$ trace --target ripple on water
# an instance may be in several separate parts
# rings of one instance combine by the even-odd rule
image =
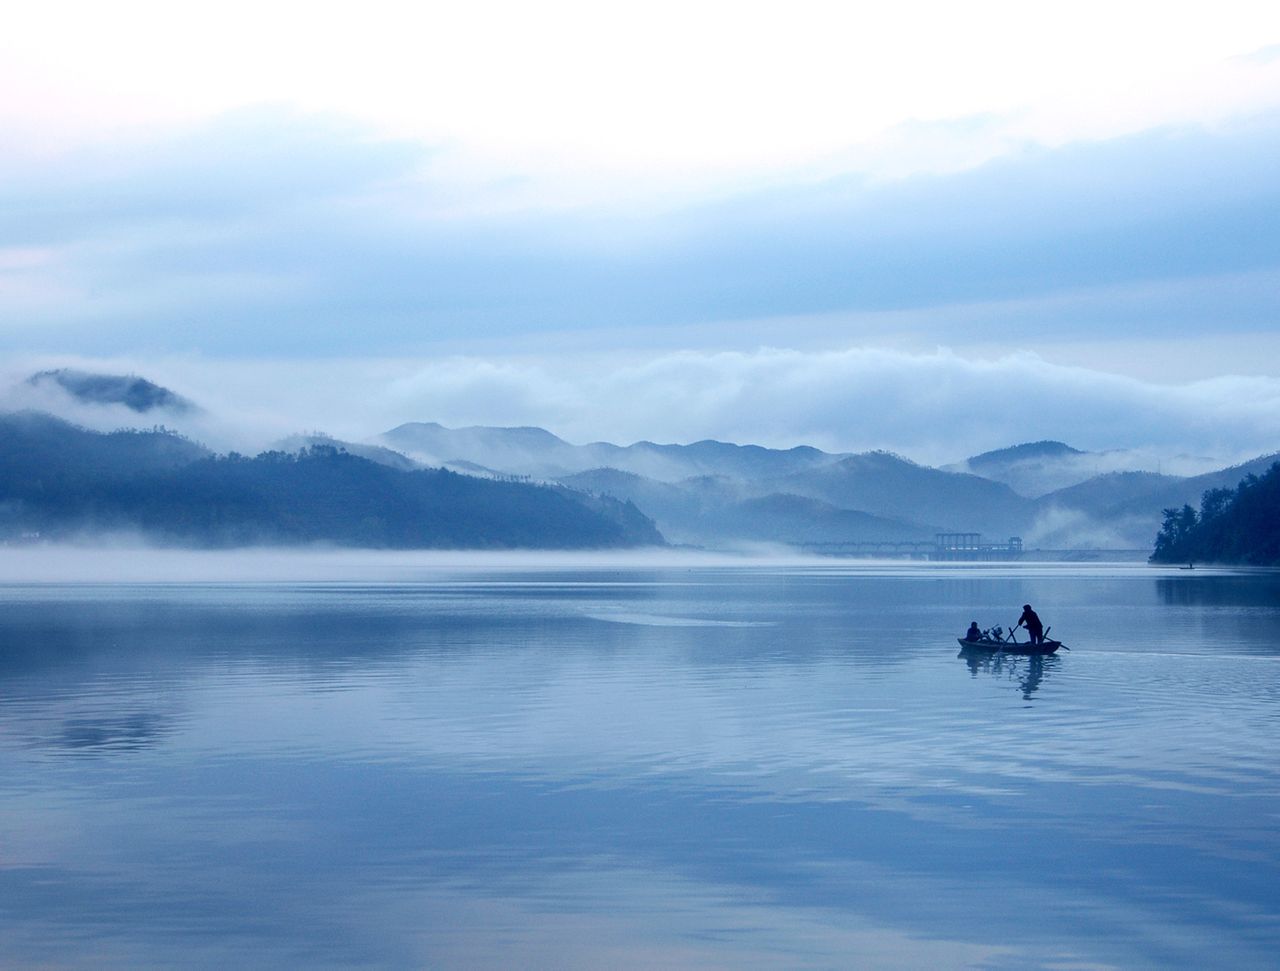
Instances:
[[[115,941],[121,964],[161,964],[184,949],[223,964],[249,951],[276,963],[325,952],[352,964],[537,964],[537,957],[679,957],[678,964],[830,966],[855,953],[874,965],[1263,966],[1279,943],[1275,886],[1279,666],[1256,636],[1273,615],[1270,587],[1232,589],[1226,611],[1134,571],[913,569],[615,571],[594,578],[553,572],[348,583],[3,592],[0,637],[18,648],[0,655],[0,835],[10,865],[0,870],[0,962],[80,965],[86,942]],[[1078,649],[1049,658],[958,658],[950,626],[1022,601],[1051,604]],[[1146,634],[1124,650],[1088,645],[1084,632],[1116,630],[1138,617]],[[1036,919],[992,921],[1013,902]]]

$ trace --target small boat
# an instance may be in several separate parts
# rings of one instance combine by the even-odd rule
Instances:
[[[994,640],[986,638],[975,641],[958,638],[958,642],[963,650],[978,652],[999,653],[1026,655],[1047,655],[1055,653],[1062,646],[1062,642],[1054,640],[1046,640],[1038,644],[1027,641],[1021,642],[1010,640]]]

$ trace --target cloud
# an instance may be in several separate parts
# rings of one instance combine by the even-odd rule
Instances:
[[[1077,548],[1118,549],[1147,547],[1155,531],[1151,516],[1133,516],[1127,519],[1099,522],[1083,511],[1051,507],[1037,516],[1035,521],[1024,533],[1023,537],[1028,546],[1052,549]]]
[[[389,359],[254,361],[196,358],[86,360],[30,359],[8,375],[10,390],[0,397],[2,407],[50,407],[72,420],[104,429],[139,423],[123,411],[52,402],[15,382],[36,369],[64,364],[91,370],[140,373],[192,399],[203,411],[195,416],[165,416],[163,421],[216,448],[254,451],[296,431],[320,431],[351,440],[369,439],[405,421],[436,421],[451,427],[471,425],[539,425],[577,444],[602,440],[625,444],[640,440],[685,443],[708,438],[785,448],[805,443],[833,451],[888,449],[929,464],[942,464],[1020,442],[1055,439],[1092,452],[1120,449],[1141,452],[1150,467],[1191,474],[1280,449],[1280,378],[1223,377],[1180,384],[1155,383],[1051,363],[1029,353],[974,359],[943,350],[923,354],[854,347],[829,351],[671,352],[648,356],[575,354],[542,359],[454,357],[426,360]],[[1131,456],[1107,458],[1107,467],[1132,467]]]
[[[422,354],[448,339],[514,338],[556,330],[604,334],[623,326],[679,328],[719,321],[836,313],[927,312],[927,333],[944,345],[968,339],[951,311],[979,304],[1019,304],[1026,316],[987,327],[987,336],[1112,334],[1116,316],[1106,294],[1144,285],[1166,309],[1137,322],[1152,333],[1201,332],[1230,324],[1204,319],[1217,279],[1257,280],[1230,288],[1233,312],[1248,327],[1271,326],[1280,310],[1272,275],[1280,269],[1280,178],[1268,161],[1280,155],[1280,115],[1216,129],[1163,130],[1115,140],[1025,152],[961,172],[876,182],[853,176],[776,187],[707,204],[645,213],[619,209],[472,211],[431,175],[448,151],[374,138],[331,117],[265,109],[235,114],[172,138],[152,137],[81,153],[7,179],[0,201],[8,213],[0,245],[0,347],[109,355],[124,350],[191,350],[222,355]],[[1096,313],[1038,317],[1033,303],[1092,294]],[[858,341],[859,332],[837,332],[839,342]]]
[[[871,7],[823,0],[800,5],[784,17],[767,5],[715,2],[647,4],[641,17],[628,5],[490,2],[452,5],[373,2],[358,19],[342,8],[314,4],[302,19],[294,6],[225,0],[214,15],[122,0],[108,9],[82,2],[23,5],[0,33],[0,117],[45,131],[166,122],[265,100],[349,113],[369,124],[461,146],[468,166],[531,175],[540,195],[594,180],[587,199],[665,180],[724,183],[872,143],[893,126],[987,114],[1005,116],[1011,138],[1047,144],[1111,136],[1160,124],[1209,123],[1277,102],[1275,75],[1246,51],[1280,39],[1280,19],[1271,5],[1252,0],[1219,1],[1211,19],[1189,5],[1142,3],[947,4],[929,0]],[[944,144],[903,159],[911,171],[955,167]]]
[[[1280,62],[1280,44],[1270,44],[1239,58],[1239,60],[1249,63],[1268,65]]]
[[[79,242],[159,226],[172,233],[175,241],[247,218],[269,220],[300,206],[313,207],[344,200],[415,172],[429,154],[420,144],[373,139],[353,123],[331,116],[304,115],[280,106],[261,106],[229,113],[210,122],[161,133],[142,132],[72,151],[52,161],[6,173],[0,199],[10,216],[3,224],[0,246],[32,246]]]
[[[1029,353],[976,361],[942,350],[929,354],[911,354],[868,347],[835,351],[677,352],[638,362],[569,360],[557,366],[509,364],[496,370],[491,363],[458,358],[434,363],[388,387],[386,398],[403,414],[455,424],[540,424],[575,442],[600,438],[621,442],[655,437],[678,442],[709,438],[782,447],[809,443],[832,450],[891,449],[934,465],[1018,442],[1055,438],[1088,450],[1148,448],[1168,456],[1188,449],[1231,460],[1280,447],[1280,380],[1269,378],[1224,378],[1171,386],[1051,364]]]

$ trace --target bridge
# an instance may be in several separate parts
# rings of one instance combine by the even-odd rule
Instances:
[[[827,542],[799,544],[799,549],[820,555],[838,557],[886,557],[920,559],[939,561],[989,561],[1021,558],[1024,549],[1021,537],[1011,537],[1004,543],[984,542],[980,533],[936,533],[933,541],[863,541]]]

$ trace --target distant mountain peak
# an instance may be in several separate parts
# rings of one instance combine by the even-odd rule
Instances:
[[[61,368],[38,372],[27,379],[26,383],[34,387],[54,385],[84,404],[122,404],[134,412],[143,413],[158,409],[181,413],[195,411],[195,406],[188,400],[168,389],[135,375],[111,375],[87,372],[69,368]]]
[[[1014,462],[1082,455],[1087,454],[1060,441],[1049,440],[1043,440],[1035,442],[1024,443],[1001,449],[986,452],[968,459],[968,464],[974,468],[996,464],[1005,464]]]
[[[391,436],[402,435],[410,433],[469,436],[490,440],[504,440],[526,444],[546,445],[551,444],[565,444],[563,440],[548,430],[535,426],[484,426],[476,425],[453,428],[434,422],[406,422],[384,434]]]
[[[468,426],[453,428],[434,422],[408,422],[394,428],[380,436],[383,442],[398,450],[445,463],[468,461],[502,472],[524,474],[532,472],[542,474],[552,469],[542,469],[541,464],[549,462],[556,472],[561,470],[554,456],[575,448],[549,431],[535,426]]]
[[[381,465],[402,470],[410,470],[423,467],[418,463],[398,452],[381,446],[343,441],[323,433],[292,435],[276,443],[274,449],[291,453],[295,453],[314,446],[328,446],[366,459]]]
[[[892,468],[903,467],[928,468],[900,454],[884,449],[877,449],[850,455],[841,458],[838,464],[848,469],[865,468]]]

